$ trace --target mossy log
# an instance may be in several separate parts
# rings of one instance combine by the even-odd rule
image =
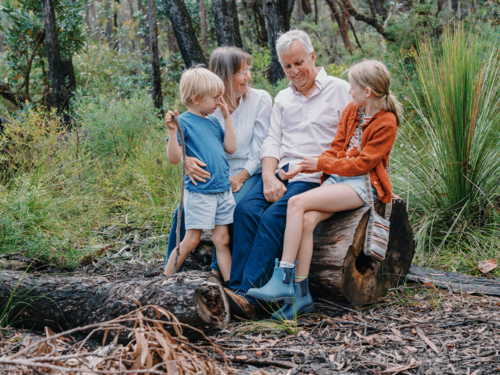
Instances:
[[[326,221],[319,223],[314,232],[314,247],[310,275],[310,286],[313,297],[319,297],[335,301],[345,301],[358,305],[371,302],[385,295],[388,289],[396,287],[403,282],[411,265],[415,250],[412,231],[404,202],[398,199],[393,201],[391,217],[390,236],[386,258],[382,263],[364,255],[362,251],[369,214],[368,206],[336,214]],[[210,233],[204,230],[199,248],[204,254],[212,247]],[[379,214],[383,215],[386,205],[378,201],[375,208]]]
[[[139,305],[158,305],[172,313],[182,322],[202,330],[223,329],[228,326],[230,318],[228,302],[221,284],[210,274],[196,271],[184,272],[171,277],[160,276],[152,278],[129,280],[118,282],[109,282],[105,277],[94,277],[90,278],[45,276],[35,277],[27,273],[3,270],[0,274],[0,305],[9,312],[9,319],[13,320],[15,325],[38,329],[48,326],[54,329],[61,330],[84,326],[113,319],[137,309]]]

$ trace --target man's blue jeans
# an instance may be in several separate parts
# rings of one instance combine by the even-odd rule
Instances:
[[[275,258],[280,258],[283,251],[284,234],[286,223],[287,206],[289,198],[320,186],[316,183],[298,181],[289,183],[285,195],[275,203],[269,203],[264,198],[262,182],[257,183],[253,189],[244,197],[236,207],[234,215],[234,234],[231,273],[229,287],[233,290],[238,290],[245,293],[251,288],[264,286],[272,276]]]
[[[263,183],[262,182],[260,173],[254,175],[247,179],[241,188],[238,192],[233,194],[236,204],[249,192],[250,192],[257,182]],[[178,207],[177,205],[174,215],[169,236],[167,250],[167,254],[165,262],[165,267],[172,252],[175,248],[176,244],[176,234],[178,214]],[[181,242],[184,238],[186,230],[185,231],[184,212],[181,219],[180,238]],[[216,256],[216,251],[214,247],[213,259],[212,260],[211,269],[218,271],[220,271],[218,267]],[[232,239],[232,225],[230,225],[229,231]]]

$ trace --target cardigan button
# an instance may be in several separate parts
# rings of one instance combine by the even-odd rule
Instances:
[[[375,184],[377,184],[376,180],[374,183]]]

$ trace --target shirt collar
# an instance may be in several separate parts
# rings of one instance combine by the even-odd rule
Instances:
[[[317,67],[315,68],[318,73],[315,78],[316,85],[319,90],[321,91],[324,87],[326,84],[327,78],[327,74],[324,68],[322,67]],[[298,93],[295,86],[294,86],[292,82],[289,82],[289,86],[292,90],[293,92],[297,94]]]

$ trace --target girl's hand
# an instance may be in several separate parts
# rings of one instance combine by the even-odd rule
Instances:
[[[173,115],[178,116],[178,111],[176,110],[174,115],[174,112],[170,110],[165,115],[165,123],[168,128],[170,131],[174,131],[177,130],[176,124],[174,120],[173,119]]]
[[[304,168],[302,165],[298,165],[294,167],[287,172],[286,172],[282,169],[280,170],[279,175],[282,180],[286,180],[291,179],[301,172],[303,172]]]
[[[222,95],[220,97],[219,107],[221,111],[221,113],[224,119],[230,117],[230,113],[227,105]]]
[[[303,161],[298,164],[302,166],[304,170],[313,171],[317,171],[318,161],[320,159],[316,158],[310,157],[305,157]]]

